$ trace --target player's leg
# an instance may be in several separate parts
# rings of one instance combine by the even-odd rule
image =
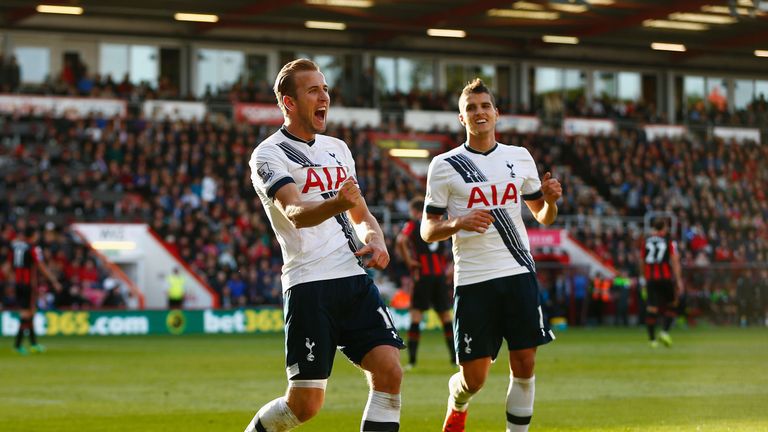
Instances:
[[[658,343],[656,340],[656,328],[659,312],[658,303],[659,305],[658,290],[655,282],[652,281],[647,283],[647,294],[646,317],[646,326],[649,339],[652,347],[657,347]]]
[[[343,320],[338,345],[343,347],[342,352],[354,363],[364,370],[369,381],[369,393],[361,424],[361,432],[395,432],[399,430],[400,416],[400,387],[403,372],[400,363],[399,351],[404,345],[398,334],[388,310],[381,299],[378,289],[367,275],[350,278],[350,284],[343,298],[348,300],[343,307],[348,311]]]
[[[477,359],[469,360],[461,363],[459,372],[453,375],[449,380],[449,395],[447,411],[443,426],[443,432],[463,432],[465,427],[469,404],[472,397],[481,390],[486,380],[492,360],[491,356]]]
[[[497,313],[498,309],[494,305],[497,301],[493,281],[457,287],[454,302],[455,351],[461,369],[449,379],[449,394],[447,412],[443,427],[443,432],[463,432],[466,420],[469,404],[474,395],[481,390],[486,380],[491,363],[496,356],[501,345],[502,337],[497,324],[499,317]]]
[[[285,292],[285,319],[286,369],[289,385],[286,395],[270,401],[259,410],[244,432],[281,432],[288,431],[307,421],[316,415],[322,407],[327,379],[330,375],[337,343],[332,330],[334,317],[327,306],[327,301],[333,301],[333,296],[328,294],[328,281],[320,281],[294,286]]]
[[[454,344],[454,336],[452,319],[450,310],[446,310],[437,313],[441,321],[443,328],[443,333],[445,341],[449,354],[449,360],[452,364],[456,365],[456,356]]]
[[[535,384],[534,366],[537,347],[554,340],[554,335],[548,327],[539,300],[539,285],[534,273],[525,273],[508,278],[504,299],[504,336],[507,341],[509,352],[510,380],[506,400],[506,432],[523,432],[528,431],[534,408]]]
[[[670,347],[672,344],[672,339],[669,332],[673,323],[676,318],[676,307],[677,307],[674,289],[675,288],[671,281],[662,285],[662,301],[664,305],[663,312],[663,321],[662,330],[659,335],[659,339],[665,346]]]
[[[417,356],[421,332],[420,324],[423,318],[423,311],[414,308],[409,310],[411,321],[408,333],[408,342],[407,344],[409,361],[408,366],[409,369],[415,367],[417,360]]]
[[[29,311],[28,322],[28,336],[30,344],[30,347],[33,352],[43,352],[44,348],[38,344],[34,324],[34,320],[35,310],[33,309]]]
[[[443,276],[439,276],[435,278],[432,290],[431,302],[432,306],[439,316],[443,329],[443,333],[446,345],[448,349],[450,364],[456,364],[456,358],[454,344],[454,336],[452,318],[450,310],[452,302],[452,288],[444,280]]]
[[[260,409],[246,428],[244,432],[280,432],[289,431],[312,418],[318,413],[322,406],[324,399],[325,380],[308,380],[304,381],[292,381],[285,396],[272,400]]]
[[[409,369],[415,366],[416,362],[421,332],[421,322],[423,319],[423,312],[428,310],[431,306],[431,293],[434,282],[434,277],[430,276],[422,276],[414,283],[413,294],[411,300],[411,322],[408,334]]]
[[[400,387],[402,380],[402,369],[400,365],[400,356],[398,348],[388,345],[379,345],[368,352],[361,361],[360,366],[366,373],[369,383],[369,396],[365,407],[361,424],[361,431],[365,432],[386,431],[399,431],[401,402],[400,393]]]
[[[449,379],[449,400],[448,404],[449,412],[449,416],[451,411],[463,413],[467,411],[469,402],[473,396],[481,390],[485,383],[493,358],[489,356],[460,362],[460,371],[456,373]]]
[[[27,352],[26,348],[23,346],[23,342],[24,336],[29,326],[29,310],[21,310],[19,316],[19,325],[17,333],[14,342],[14,348],[18,353],[22,354],[26,354]]]
[[[31,287],[21,284],[17,284],[15,292],[20,308],[19,317],[20,323],[14,342],[14,349],[20,354],[25,355],[28,351],[23,345],[24,335],[32,328],[32,317],[33,315],[31,306]]]
[[[507,432],[522,432],[527,431],[533,414],[534,399],[535,393],[535,381],[534,370],[536,347],[526,349],[510,351],[510,359],[509,359],[511,375],[507,393],[506,405],[507,413]]]
[[[658,319],[658,307],[649,305],[646,308],[646,326],[649,340],[652,344],[656,343],[656,327]]]

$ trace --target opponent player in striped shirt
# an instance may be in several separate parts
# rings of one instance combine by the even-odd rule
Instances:
[[[409,360],[405,370],[413,369],[416,365],[421,332],[421,323],[425,312],[433,308],[437,314],[443,327],[443,333],[448,349],[451,363],[455,365],[454,338],[451,318],[452,288],[447,281],[448,276],[448,266],[445,255],[448,242],[439,242],[427,243],[420,237],[420,226],[423,215],[424,201],[423,197],[415,197],[409,203],[410,218],[398,235],[396,241],[397,249],[411,273],[414,283],[409,310],[411,322],[408,334],[408,354]]]
[[[45,264],[41,248],[37,245],[38,235],[37,230],[32,227],[26,227],[23,233],[12,241],[11,263],[14,271],[15,289],[15,295],[20,311],[20,325],[14,343],[14,349],[20,354],[24,355],[28,353],[22,342],[26,332],[30,342],[30,351],[35,352],[45,352],[44,346],[38,344],[33,320],[36,309],[37,296],[36,291],[39,285],[39,274],[41,274],[49,281],[56,292],[61,292],[61,285]]]
[[[246,432],[279,432],[291,430],[316,415],[323,404],[327,380],[330,375],[337,346],[354,363],[364,370],[370,383],[370,390],[361,425],[361,431],[399,431],[401,369],[398,351],[404,347],[375,285],[365,271],[365,267],[383,269],[390,262],[380,225],[369,211],[355,180],[355,163],[348,147],[343,141],[324,135],[330,99],[325,78],[315,63],[303,58],[287,63],[277,76],[274,89],[285,120],[283,127],[265,140],[254,150],[250,162],[252,181],[281,246],[284,263],[282,275],[285,319],[286,369],[289,384],[286,396],[275,399],[261,408],[247,427]],[[358,236],[364,245],[358,248]],[[364,264],[363,256],[370,256]]]
[[[448,410],[443,429],[447,432],[464,431],[469,400],[484,386],[491,363],[497,356],[503,340],[507,342],[511,375],[506,400],[506,431],[527,431],[533,411],[534,395],[534,363],[537,346],[550,342],[555,337],[545,323],[539,301],[539,290],[526,231],[521,215],[523,201],[539,223],[550,225],[557,216],[556,201],[563,195],[560,183],[547,172],[540,181],[535,163],[526,148],[498,144],[495,139],[495,125],[499,115],[492,94],[480,79],[476,79],[464,88],[459,100],[459,120],[466,129],[467,141],[458,147],[434,158],[429,167],[425,211],[420,233],[425,241],[432,242],[452,237],[455,268],[454,332],[456,351],[461,370],[450,378]]]
[[[646,317],[646,325],[651,346],[655,348],[659,346],[656,337],[656,327],[659,316],[662,315],[664,319],[659,338],[664,345],[669,347],[673,344],[669,331],[676,316],[677,303],[684,290],[681,268],[676,242],[672,241],[668,234],[666,222],[662,218],[658,218],[652,222],[654,231],[643,240],[641,270],[646,286],[647,294]]]

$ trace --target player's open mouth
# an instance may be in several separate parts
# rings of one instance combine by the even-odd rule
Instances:
[[[316,110],[314,114],[316,119],[322,122],[323,121],[325,120],[327,112],[327,108],[323,107]]]
[[[476,124],[483,124],[487,123],[487,120],[485,119],[481,119],[476,121]]]

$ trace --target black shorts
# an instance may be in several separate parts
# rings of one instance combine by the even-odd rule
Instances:
[[[286,367],[289,380],[310,380],[325,379],[330,376],[337,345],[352,362],[359,365],[365,355],[376,346],[389,345],[401,349],[405,347],[394,325],[390,314],[380,297],[378,289],[368,276],[362,275],[337,279],[318,281],[296,285],[286,290],[284,311],[285,317]]]
[[[32,289],[30,285],[26,284],[16,284],[15,289],[15,296],[17,305],[19,309],[24,310],[30,309],[32,305],[31,296],[32,298]]]
[[[675,300],[675,284],[670,280],[660,279],[662,280],[649,280],[647,283],[647,306],[653,307],[666,306],[672,304]]]
[[[525,273],[457,287],[455,299],[454,314],[455,347],[459,363],[485,357],[496,358],[504,338],[510,351],[531,348],[548,343],[555,339],[554,335],[547,325],[539,301],[539,289],[535,274]]]
[[[415,309],[425,311],[432,308],[437,312],[443,312],[449,310],[451,306],[452,295],[450,286],[446,283],[444,274],[440,276],[422,276],[415,283],[411,303],[411,309]]]

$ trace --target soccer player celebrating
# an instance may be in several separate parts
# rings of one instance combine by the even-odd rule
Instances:
[[[684,291],[681,269],[676,243],[669,238],[665,221],[658,217],[653,223],[653,233],[644,239],[641,266],[641,274],[644,278],[647,290],[646,323],[650,343],[653,348],[657,348],[659,343],[656,339],[656,325],[661,311],[664,318],[662,330],[659,334],[659,338],[664,345],[669,347],[673,344],[669,331],[674,321],[677,302]]]
[[[466,130],[467,141],[462,145],[434,158],[429,166],[424,218],[421,227],[421,235],[428,243],[452,237],[455,267],[454,332],[460,371],[450,378],[448,410],[443,428],[445,432],[464,431],[469,400],[483,387],[492,361],[497,357],[503,338],[507,343],[511,373],[506,402],[506,431],[527,431],[533,413],[534,395],[534,365],[537,346],[550,342],[555,337],[545,323],[539,301],[539,292],[535,269],[521,212],[523,200],[539,223],[550,225],[557,216],[556,201],[563,195],[560,183],[547,172],[540,181],[535,163],[527,149],[496,143],[495,125],[499,116],[492,94],[480,79],[475,79],[464,88],[459,100],[459,120]]]
[[[25,355],[29,352],[22,344],[25,332],[27,333],[30,341],[30,351],[35,352],[42,352],[46,349],[37,342],[33,320],[36,308],[36,291],[38,287],[38,270],[47,278],[57,292],[61,291],[61,285],[44,263],[42,251],[37,244],[37,231],[32,227],[27,227],[22,234],[12,241],[12,254],[11,259],[15,277],[15,294],[20,310],[20,325],[14,343],[14,349],[20,354]]]
[[[286,370],[289,383],[286,396],[275,399],[261,408],[247,427],[246,432],[278,432],[291,430],[316,415],[323,404],[327,380],[330,375],[337,346],[354,363],[364,370],[370,384],[370,390],[361,425],[361,431],[399,431],[401,369],[398,350],[404,347],[375,285],[367,275],[364,266],[383,270],[390,261],[380,226],[369,210],[357,184],[354,160],[346,142],[320,134],[325,131],[330,100],[326,81],[318,66],[310,60],[300,59],[285,64],[276,78],[274,90],[285,120],[282,128],[262,142],[254,151],[250,160],[251,178],[282,249],[286,356]],[[364,244],[359,250],[355,232]],[[361,260],[367,255],[367,265]]]
[[[411,219],[405,225],[397,237],[397,249],[404,260],[414,279],[414,286],[411,298],[410,314],[411,322],[408,334],[408,348],[409,362],[406,369],[412,369],[416,365],[418,349],[421,331],[420,327],[424,312],[432,308],[436,311],[443,325],[444,335],[449,352],[451,364],[455,362],[454,339],[450,312],[451,298],[450,288],[446,282],[445,242],[426,243],[420,236],[420,228],[424,204],[423,198],[419,197],[410,200],[409,207]]]

